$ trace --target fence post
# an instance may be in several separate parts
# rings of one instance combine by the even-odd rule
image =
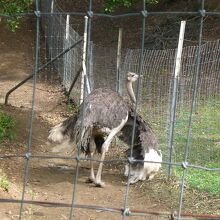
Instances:
[[[182,51],[184,38],[186,21],[181,21],[181,24],[179,38],[178,44],[177,53],[176,57],[175,62],[174,79],[173,84],[172,101],[170,111],[171,109],[171,114],[169,134],[168,148],[169,152],[169,158],[167,170],[168,177],[170,176],[171,172],[171,166],[170,164],[172,161],[173,146],[174,130],[175,121],[176,111],[176,103],[177,97],[178,85],[179,77],[181,69],[181,65]]]
[[[65,86],[67,86],[65,85],[69,82],[67,81],[71,81],[68,78],[68,74],[69,66],[67,66],[68,64],[68,54],[67,52],[64,56],[64,73],[63,82]],[[64,46],[64,51],[69,45],[69,22],[70,16],[69,13],[66,17],[66,26],[65,31]]]
[[[83,52],[83,57],[82,66],[83,68],[81,82],[81,89],[80,104],[83,102],[84,96],[84,85],[86,82],[87,92],[89,93],[91,92],[89,82],[88,77],[86,73],[87,72],[86,65],[86,60],[87,56],[86,58],[87,44],[87,40],[88,24],[88,18],[87,16],[83,17],[85,18],[84,35]]]
[[[50,34],[50,43],[49,48],[50,52],[49,56],[50,54],[50,61],[53,57],[53,51],[52,47],[53,43],[52,44],[53,39],[53,35],[52,37],[51,34],[53,26],[53,16],[55,15],[51,15],[50,18],[50,26],[49,24],[50,28],[49,32]],[[54,0],[52,0],[51,3],[51,7],[50,10],[51,8],[51,13],[55,12],[54,11]]]
[[[68,40],[69,38],[69,23],[70,15],[68,14],[66,18],[66,26],[65,39]]]
[[[88,50],[89,52],[89,56],[88,54],[89,58],[89,74],[90,84],[91,92],[94,88],[94,79],[93,64],[93,42],[91,41],[89,45],[89,50]]]
[[[119,92],[120,95],[121,93],[120,76],[120,72],[121,60],[121,54],[122,38],[122,28],[119,28],[118,40],[117,55],[117,70],[116,74],[117,72],[116,81],[116,91]]]

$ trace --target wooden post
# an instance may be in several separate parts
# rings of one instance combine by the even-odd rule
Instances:
[[[117,70],[116,75],[117,73],[116,78],[116,91],[120,93],[121,94],[120,76],[120,72],[121,60],[121,55],[122,39],[122,28],[119,28],[118,40],[117,55]]]
[[[184,39],[185,29],[186,21],[181,21],[181,24],[179,38],[178,46],[176,56],[175,63],[174,78],[173,87],[172,98],[171,109],[170,107],[171,113],[171,121],[169,133],[169,139],[168,146],[169,154],[169,158],[168,162],[169,162],[167,171],[168,177],[170,176],[171,172],[171,167],[170,163],[172,162],[172,155],[174,147],[173,148],[174,130],[175,121],[176,111],[176,103],[177,97],[178,85],[179,77],[181,69],[181,65],[182,51]]]
[[[54,11],[54,0],[52,0],[51,3],[51,13],[55,12]]]
[[[50,18],[50,22],[49,27],[50,27],[49,31],[50,37],[50,42],[49,46],[50,54],[49,53],[50,57],[50,61],[53,57],[53,51],[52,46],[53,36],[51,36],[51,34],[53,26],[53,15],[51,15]],[[51,3],[51,13],[55,12],[54,11],[54,0],[52,0]]]
[[[93,65],[93,43],[94,42],[90,41],[89,48],[89,60],[88,64],[89,62],[89,68],[90,66],[89,71],[90,87],[92,91],[94,88],[94,80]]]
[[[84,35],[83,52],[83,57],[82,66],[83,68],[81,82],[81,89],[80,104],[83,102],[84,96],[84,89],[85,79],[86,81],[86,82],[88,93],[90,93],[90,88],[88,80],[88,77],[86,80],[86,53],[87,49],[86,51],[87,45],[87,38],[88,22],[88,18],[87,16],[83,17],[85,18]]]
[[[69,26],[70,28],[69,24],[70,16],[69,13],[66,18],[66,33],[65,31],[66,35],[65,33],[65,39],[68,40],[69,38]]]
[[[66,23],[65,34],[64,45],[63,43],[64,49],[63,49],[64,51],[67,47],[68,49],[69,43],[69,21],[70,15],[67,15],[66,18]],[[64,56],[64,71],[63,82],[66,87],[66,82],[68,82],[68,68],[69,70],[68,61],[68,55],[67,52]]]

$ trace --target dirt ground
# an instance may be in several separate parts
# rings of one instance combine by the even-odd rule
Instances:
[[[34,33],[32,29],[34,21],[28,19],[23,24],[21,29],[16,34],[9,31],[0,22],[0,58],[1,62],[0,67],[0,107],[11,115],[12,115],[16,122],[16,138],[12,141],[7,141],[0,144],[0,155],[13,154],[25,154],[28,145],[33,155],[58,155],[51,153],[51,146],[47,141],[48,132],[51,127],[65,118],[67,114],[65,102],[65,98],[62,87],[54,79],[53,83],[39,80],[36,90],[36,97],[32,134],[32,140],[29,141],[30,123],[33,89],[32,80],[29,81],[13,93],[9,98],[9,106],[2,105],[4,101],[7,91],[27,76],[33,71],[34,61],[33,62]],[[41,159],[35,158],[28,161],[28,176],[25,193],[25,199],[30,200],[47,201],[71,204],[76,170],[76,165],[75,161],[60,159]],[[83,205],[94,205],[106,207],[123,208],[124,204],[126,185],[125,186],[126,179],[122,176],[123,170],[121,166],[106,166],[103,172],[103,178],[107,184],[106,188],[97,188],[90,184],[86,184],[86,180],[89,175],[89,164],[86,162],[80,162],[79,176],[76,187],[75,203]],[[9,191],[5,192],[0,188],[0,199],[21,199],[24,179],[24,171],[27,161],[22,157],[15,158],[11,157],[0,161],[0,171],[6,174],[9,181]],[[32,205],[24,204],[23,219],[58,219],[62,220],[69,219],[70,212],[70,208],[48,207],[40,205]],[[131,186],[129,193],[128,204],[131,209],[158,211],[158,207],[161,207],[160,211],[164,210],[164,205],[159,203],[159,201],[151,199],[146,191],[146,196],[137,189],[140,188]],[[118,213],[84,209],[74,209],[73,215],[78,219],[122,219],[121,215]],[[11,219],[18,219],[19,214],[20,204],[12,203],[0,203],[0,219],[8,220]],[[164,219],[150,216],[146,218],[142,217],[129,217],[132,219]],[[71,153],[63,153],[65,157]]]

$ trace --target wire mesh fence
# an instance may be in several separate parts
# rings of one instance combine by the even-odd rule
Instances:
[[[164,212],[155,212],[144,210],[139,211],[130,209],[128,200],[129,188],[128,184],[125,195],[125,203],[121,209],[98,206],[93,206],[92,204],[82,205],[75,203],[75,195],[77,191],[77,174],[75,177],[72,204],[51,202],[29,201],[24,198],[28,173],[29,162],[37,156],[30,153],[32,133],[30,131],[29,142],[25,155],[14,155],[15,157],[20,156],[26,159],[22,200],[9,200],[0,199],[0,202],[9,202],[22,203],[19,218],[22,218],[23,205],[26,203],[33,204],[42,204],[62,206],[71,208],[69,219],[74,219],[73,211],[79,208],[86,209],[92,209],[120,213],[125,220],[128,216],[151,215],[168,216],[173,219],[183,219],[187,218],[187,214],[182,213],[183,207],[184,186],[187,176],[190,178],[194,175],[201,175],[197,171],[203,171],[208,170],[218,177],[219,173],[219,150],[217,144],[212,145],[218,141],[219,135],[219,109],[220,77],[219,73],[220,61],[220,42],[218,40],[214,42],[210,42],[197,46],[193,46],[185,47],[183,51],[181,71],[178,81],[176,113],[174,142],[173,147],[172,161],[167,160],[171,149],[167,147],[169,140],[169,132],[171,121],[170,114],[174,75],[174,69],[176,49],[162,50],[147,50],[142,47],[141,49],[128,49],[123,52],[122,63],[120,70],[120,91],[126,96],[125,82],[126,74],[129,70],[141,74],[140,83],[136,90],[139,90],[139,96],[138,109],[145,118],[150,121],[157,135],[164,156],[163,161],[164,167],[170,164],[178,168],[175,171],[177,176],[182,177],[179,207],[178,213]],[[38,9],[38,0],[36,4],[37,18],[37,29],[38,27],[36,48],[39,48],[39,22],[41,18],[41,24],[44,34],[46,60],[51,60],[64,50],[75,43],[82,37],[72,28],[68,17],[72,13],[66,13],[52,0],[45,1],[40,2],[42,7]],[[116,64],[117,48],[107,48],[95,45],[93,42],[89,42],[88,58],[87,63],[89,80],[92,89],[103,87],[107,87],[115,90],[117,86]],[[68,91],[75,77],[78,70],[82,64],[82,44],[79,44],[62,57],[53,62],[53,67],[60,77],[63,85]],[[89,158],[77,157],[68,157],[64,159],[69,159],[78,161],[85,160],[89,160]],[[79,95],[80,82],[79,81],[72,95],[78,97]],[[36,49],[36,66],[35,73],[37,73],[39,51]],[[204,219],[208,216],[212,219],[218,219],[220,215],[212,216],[201,215],[200,217]],[[143,20],[146,19],[144,7],[141,15]],[[186,152],[186,145],[190,141],[188,155]],[[84,16],[86,13],[78,13],[76,16]],[[40,159],[45,159],[50,157],[39,156]],[[37,75],[35,74],[34,86],[36,84],[36,79]],[[8,155],[1,155],[1,158],[6,158]],[[34,101],[35,89],[32,96]],[[33,100],[33,115],[34,113],[34,102]],[[192,15],[199,13],[191,12]],[[201,13],[201,19],[203,19],[203,14]],[[200,57],[198,60],[198,53]]]
[[[170,97],[172,93],[172,87],[176,49],[167,49],[165,50],[144,50],[142,78],[140,108],[146,117],[157,119],[156,124],[163,122],[159,130],[164,129],[163,136],[163,142],[166,146],[167,140],[167,134],[169,127],[169,115]],[[100,87],[106,87],[115,90],[117,82],[116,79],[116,59],[117,49],[100,46],[90,42],[88,53],[88,75],[92,90]],[[47,16],[42,19],[42,26],[45,33],[46,51],[49,52],[48,57],[53,58],[63,50],[80,39],[80,35],[73,29],[74,23],[70,24],[68,21],[68,15],[56,15],[52,17]],[[205,43],[201,47],[201,59],[200,63],[201,69],[198,92],[198,106],[202,101],[212,97],[219,93],[219,78],[218,74],[219,56],[219,40]],[[182,70],[179,78],[178,99],[177,108],[181,111],[182,108],[190,105],[192,97],[193,80],[196,70],[196,61],[198,50],[198,46],[188,46],[183,49],[182,62]],[[55,68],[61,78],[63,84],[67,91],[68,91],[77,71],[82,64],[82,44],[65,54],[65,56],[54,63]],[[120,73],[119,87],[123,95],[127,95],[126,88],[126,75],[128,71],[138,72],[141,55],[141,49],[128,49],[123,51]],[[63,12],[60,6],[50,1],[42,1],[42,12]],[[72,95],[75,94],[75,98],[79,97],[80,89],[80,83],[78,79],[78,84],[74,88]],[[169,150],[164,149],[165,155],[169,155]]]
[[[172,49],[168,50],[145,50],[144,53],[142,86],[141,89],[141,95],[140,108],[144,115],[151,121],[159,125],[158,129],[163,140],[167,140],[167,132],[169,128],[170,121],[169,116],[173,86],[175,58],[176,50]],[[218,41],[205,43],[201,47],[201,57],[200,64],[201,70],[198,89],[198,95],[196,107],[198,111],[207,104],[207,99],[210,105],[218,105],[219,83],[219,75],[218,71],[219,65],[219,39]],[[191,103],[193,92],[194,77],[196,70],[196,59],[198,51],[198,46],[192,46],[183,48],[181,73],[179,77],[179,82],[177,92],[177,118],[184,116],[180,114],[186,114]],[[139,49],[134,50],[128,50],[123,64],[121,73],[122,79],[125,79],[127,71],[138,72],[138,68],[141,52]],[[206,150],[200,153],[200,155],[203,160],[198,158],[195,162],[202,164],[204,159],[204,156],[209,154]],[[183,131],[176,131],[182,133],[178,135],[184,136]],[[127,90],[125,89],[125,80],[123,86],[123,91]],[[165,144],[164,148],[168,140],[160,142]],[[181,154],[181,149],[175,153]],[[196,155],[200,152],[194,151],[195,155]],[[167,152],[165,148],[163,152]],[[163,129],[163,134],[160,133]]]
[[[116,48],[106,48],[102,46],[95,45],[94,43],[90,42],[88,45],[88,72],[87,72],[92,89],[103,87],[107,87],[115,90],[116,86],[116,68],[115,64],[117,51]],[[47,59],[51,59],[53,58],[62,51],[79,40],[80,36],[73,28],[74,24],[68,16],[68,14],[62,15],[58,15],[60,14],[50,17],[47,16],[42,19],[42,27],[44,31],[45,45]],[[83,48],[82,44],[72,50],[68,53],[62,58],[54,62],[54,67],[61,79],[63,85],[67,91],[68,91],[73,80],[77,72],[82,64],[82,52]],[[62,8],[57,4],[52,1],[42,1],[41,4],[42,12],[63,12]],[[79,97],[80,81],[79,79],[74,89],[71,96],[77,99]]]

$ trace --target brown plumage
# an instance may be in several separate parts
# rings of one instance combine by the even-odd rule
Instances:
[[[102,168],[105,155],[114,137],[117,135],[130,146],[133,127],[134,115],[135,114],[132,105],[126,101],[117,93],[109,89],[101,88],[94,90],[86,97],[77,114],[67,119],[63,122],[53,128],[50,132],[49,139],[56,142],[62,143],[64,141],[68,141],[70,145],[74,143],[79,147],[90,157],[92,158],[96,150],[101,153],[101,161],[96,176],[94,175],[93,162],[91,159],[91,171],[89,180],[95,183],[96,186],[105,186],[101,179]],[[148,176],[150,179],[150,173],[145,170],[149,168],[143,161],[148,154],[151,155],[150,149],[153,149],[153,154],[157,154],[156,159],[160,161],[161,155],[157,148],[156,139],[149,125],[137,113],[136,122],[136,127],[134,147],[132,158],[142,161],[131,164],[131,177],[130,182],[134,183],[140,180],[144,180]],[[128,175],[128,165],[126,165],[126,170],[125,175]],[[130,150],[127,151],[127,156],[130,157]],[[156,172],[159,168],[153,168],[153,172]],[[120,137],[118,134],[121,132]]]

